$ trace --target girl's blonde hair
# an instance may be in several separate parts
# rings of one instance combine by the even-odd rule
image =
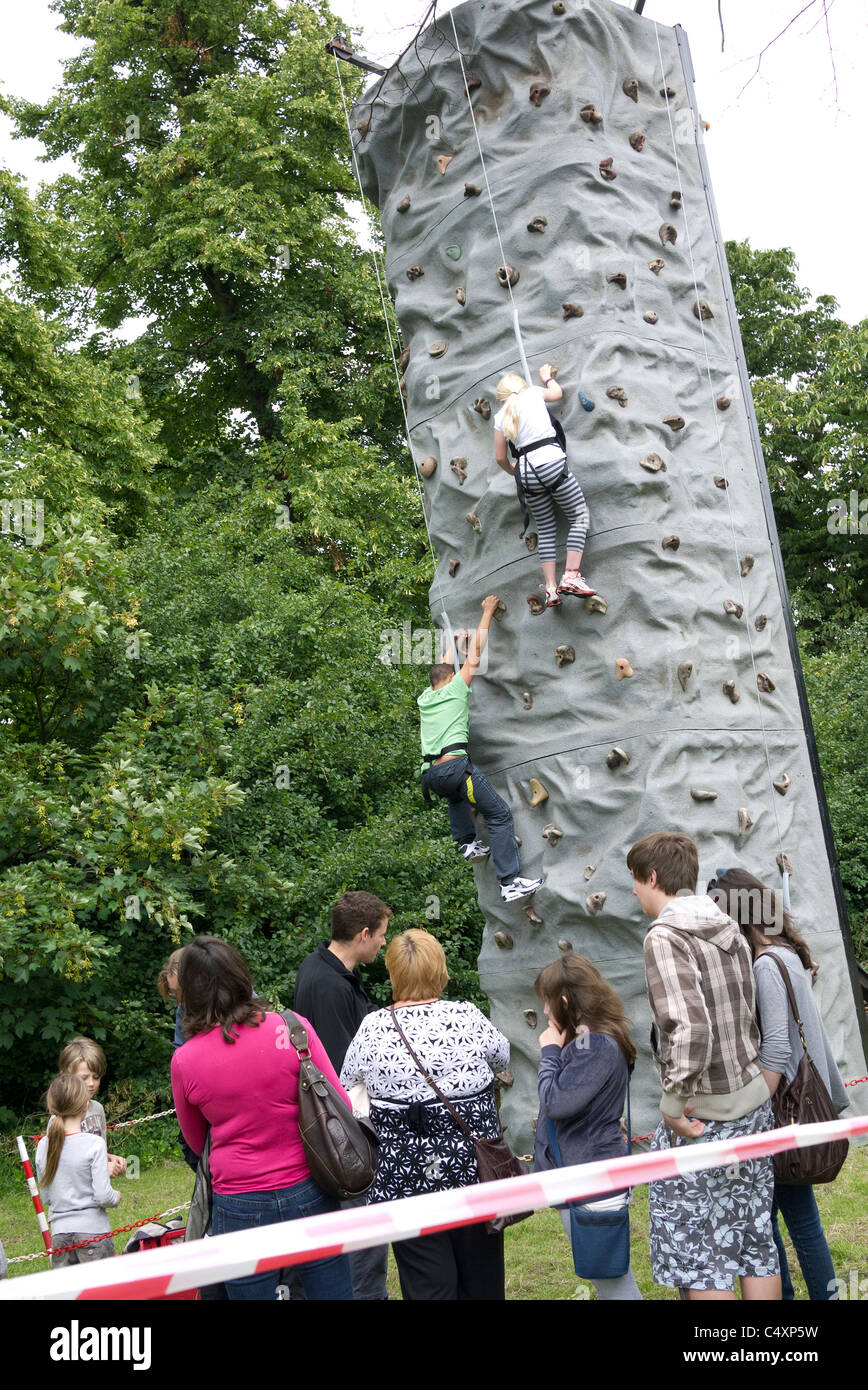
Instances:
[[[519,426],[518,394],[527,389],[527,381],[517,373],[509,373],[500,379],[496,388],[496,398],[499,403],[507,402],[503,419],[502,432],[507,439],[514,443],[517,437]]]
[[[46,1101],[49,1112],[54,1119],[54,1123],[49,1125],[47,1133],[48,1142],[46,1160],[42,1178],[43,1186],[52,1182],[56,1174],[65,1140],[64,1120],[84,1116],[88,1108],[89,1098],[87,1087],[83,1079],[70,1072],[64,1072],[57,1076],[48,1089]]]

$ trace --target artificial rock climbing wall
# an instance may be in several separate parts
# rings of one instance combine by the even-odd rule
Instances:
[[[593,961],[623,998],[641,1052],[633,1089],[633,1132],[646,1133],[656,1124],[659,1087],[650,1056],[642,955],[645,928],[624,860],[631,843],[654,829],[683,829],[699,844],[702,884],[721,866],[738,863],[777,888],[781,848],[792,862],[792,907],[821,967],[818,990],[843,1077],[862,1076],[865,1066],[763,502],[762,487],[739,370],[740,350],[702,167],[684,35],[605,0],[475,0],[453,11],[503,246],[499,248],[449,15],[438,21],[355,107],[353,138],[365,191],[379,209],[387,247],[387,277],[401,328],[410,437],[438,562],[430,600],[437,625],[475,626],[482,597],[496,591],[508,610],[492,627],[488,667],[473,683],[472,754],[513,808],[526,873],[546,877],[530,908],[504,904],[490,863],[474,869],[486,930],[479,965],[494,1021],[511,1039],[513,1082],[502,1107],[514,1148],[529,1144],[536,1107],[537,1038],[545,1022],[533,989],[535,974],[567,944]],[[526,596],[543,592],[537,558],[520,538],[520,516],[513,484],[493,461],[491,419],[496,381],[507,370],[520,370],[504,264],[517,271],[513,292],[531,373],[548,360],[558,369],[570,463],[588,498],[592,522],[583,570],[602,596],[534,615]]]

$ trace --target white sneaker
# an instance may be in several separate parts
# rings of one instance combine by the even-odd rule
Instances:
[[[528,879],[516,876],[512,882],[501,886],[501,896],[503,901],[510,902],[533,895],[542,884],[542,878]]]
[[[471,863],[485,859],[490,853],[490,848],[481,841],[477,839],[469,843],[460,845],[461,852],[465,860]]]

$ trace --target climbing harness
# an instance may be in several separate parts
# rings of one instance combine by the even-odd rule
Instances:
[[[467,743],[455,743],[444,746],[438,753],[424,756],[421,772],[421,782],[423,798],[426,804],[433,805],[426,778],[431,766],[441,758],[450,753],[463,752],[469,757],[469,747]]]
[[[524,460],[540,487],[551,495],[569,478],[570,472],[566,456],[566,445],[565,434],[561,422],[548,411],[554,433],[524,446],[518,447],[512,441],[508,441],[511,454],[516,461],[514,476],[522,517],[522,529],[519,535],[523,538],[531,522],[529,513],[525,483],[521,476],[521,461]],[[527,454],[546,445],[557,445],[564,454],[563,468],[556,479],[550,485],[542,481]]]

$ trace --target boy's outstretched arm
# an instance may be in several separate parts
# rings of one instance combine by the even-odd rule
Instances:
[[[483,617],[476,631],[471,638],[467,658],[461,668],[460,673],[461,677],[469,687],[478,668],[481,654],[486,642],[491,622],[499,603],[498,595],[492,595],[485,598],[482,603]]]

